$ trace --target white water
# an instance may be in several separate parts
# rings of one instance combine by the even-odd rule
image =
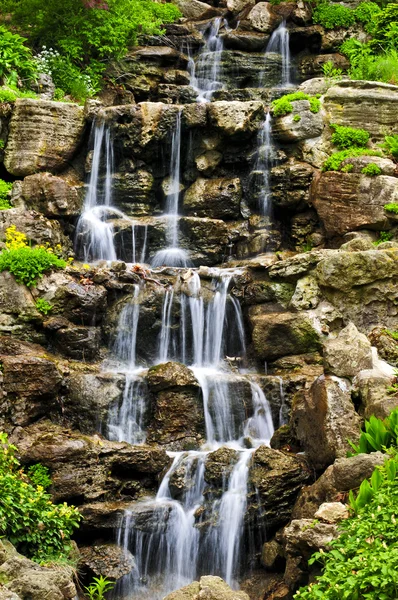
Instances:
[[[179,208],[181,165],[181,138],[182,134],[181,121],[182,110],[180,109],[177,115],[176,123],[172,138],[170,168],[170,180],[166,202],[166,211],[165,216],[167,221],[166,238],[168,246],[163,250],[157,252],[151,262],[152,267],[157,268],[165,265],[175,267],[186,267],[190,266],[189,256],[186,251],[179,247],[179,237],[178,226]]]
[[[76,253],[82,256],[85,262],[100,260],[116,261],[116,253],[113,238],[113,225],[106,220],[115,210],[112,205],[113,147],[109,128],[102,122],[98,125],[94,125],[94,144],[90,176],[82,214],[79,219],[76,230]],[[104,178],[100,177],[102,172],[106,172]]]
[[[200,102],[210,102],[215,91],[223,89],[224,85],[220,80],[221,78],[220,70],[223,48],[223,42],[219,34],[223,19],[222,17],[218,17],[211,22],[208,32],[205,33],[205,44],[195,62],[191,57],[189,63],[189,68],[191,75],[190,85],[197,91],[198,95],[197,100]]]
[[[259,133],[258,142],[258,150],[254,174],[255,178],[254,184],[257,198],[258,198],[258,206],[260,214],[265,217],[271,218],[272,214],[271,189],[270,182],[270,171],[272,167],[272,150],[271,127],[271,114],[268,112],[262,128]]]
[[[277,53],[281,55],[282,60],[281,83],[281,87],[289,87],[291,84],[291,64],[289,40],[289,31],[286,26],[286,22],[285,19],[272,34],[266,49],[265,56],[266,61],[268,53]]]

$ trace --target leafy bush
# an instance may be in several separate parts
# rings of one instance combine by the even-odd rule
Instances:
[[[384,205],[384,209],[388,212],[395,213],[393,214],[398,214],[398,204],[394,203],[392,203]]]
[[[94,577],[93,581],[90,585],[85,587],[86,593],[91,600],[105,600],[105,593],[113,589],[115,585],[115,583],[102,575],[98,578]]]
[[[356,600],[374,599],[381,600],[392,600],[397,597],[398,546],[397,527],[398,483],[397,477],[398,461],[395,455],[381,467],[377,468],[370,481],[362,484],[357,499],[351,494],[351,502],[355,502],[354,507],[356,515],[342,522],[340,526],[342,533],[338,539],[331,542],[329,552],[316,552],[310,560],[310,564],[319,563],[323,564],[322,575],[313,583],[295,594],[295,600],[339,600],[343,599]]]
[[[342,150],[354,147],[365,147],[369,140],[370,134],[366,130],[349,127],[342,126],[334,124],[329,125],[335,131],[332,135],[332,143],[336,145],[340,150]]]
[[[349,149],[340,151],[333,154],[326,160],[322,167],[322,171],[339,171],[344,160],[355,157],[360,156],[368,155],[369,156],[377,156],[382,157],[383,155],[380,151],[372,150],[364,148],[349,148]]]
[[[36,301],[35,305],[38,311],[45,315],[47,315],[52,310],[53,306],[48,302],[45,299],[39,298]]]
[[[351,38],[343,43],[340,50],[344,54],[349,58],[351,65],[348,75],[352,79],[380,81],[393,84],[398,83],[398,50],[390,49],[377,48],[382,52],[379,54],[375,54],[370,43],[362,43],[354,38]]]
[[[371,46],[377,50],[380,47],[389,50],[398,50],[398,4],[390,2],[383,10],[374,15],[373,22],[373,26],[371,30],[372,36]]]
[[[313,22],[321,25],[327,29],[334,29],[340,27],[349,27],[355,23],[355,14],[350,8],[337,4],[331,4],[327,1],[323,1],[316,6],[313,12]]]
[[[26,39],[16,34],[12,33],[5,27],[0,24],[0,82],[5,83],[17,84],[19,79],[21,79],[27,82],[35,77],[36,73],[35,63],[30,49],[24,45]]]
[[[366,453],[383,450],[392,446],[398,446],[398,409],[394,409],[386,419],[382,420],[372,415],[369,420],[366,420],[364,425],[365,429],[361,434],[358,445],[349,442],[355,454]]]
[[[0,210],[5,210],[11,208],[11,205],[9,199],[9,195],[12,188],[12,183],[8,183],[1,179],[0,180]]]
[[[31,91],[20,90],[13,86],[9,86],[4,88],[0,88],[0,103],[5,103],[5,102],[9,103],[14,102],[18,98],[37,98],[37,94]]]
[[[302,92],[295,92],[290,94],[287,94],[278,99],[274,100],[271,104],[271,109],[274,116],[283,116],[292,112],[293,112],[293,107],[292,102],[302,100],[308,100],[310,103],[310,111],[314,113],[318,113],[321,107],[319,99],[314,96],[311,96]]]
[[[324,77],[332,82],[336,81],[336,82],[341,80],[343,71],[340,69],[335,67],[333,61],[328,61],[322,65],[322,69]]]
[[[77,527],[81,517],[77,509],[64,503],[59,505],[53,504],[50,496],[41,485],[36,485],[24,474],[16,457],[17,448],[9,443],[6,433],[0,433],[0,487],[1,491],[0,514],[0,534],[7,537],[22,553],[37,560],[44,560],[50,556],[54,558],[67,554],[70,549],[68,544],[73,531]]]
[[[39,463],[32,465],[27,469],[27,474],[32,484],[43,487],[43,489],[47,489],[51,486],[52,482],[51,478],[49,474],[49,469],[43,465]]]
[[[365,2],[360,3],[354,11],[354,15],[356,20],[364,24],[373,23],[376,17],[381,14],[381,10],[379,6],[374,2]]]
[[[385,242],[391,241],[393,234],[394,233],[385,231],[380,231],[379,234],[379,239],[372,244],[376,246],[376,247]]]
[[[6,249],[0,253],[0,272],[7,270],[13,274],[17,282],[25,284],[29,287],[36,285],[38,279],[42,277],[43,273],[50,271],[53,268],[64,268],[66,263],[50,250],[43,247],[31,247],[27,245],[27,240],[26,235],[21,232],[17,231],[15,226],[11,226],[6,231]]]
[[[394,135],[390,136],[385,136],[385,141],[383,145],[382,146],[384,150],[390,154],[395,158],[398,158],[398,135]]]
[[[369,164],[362,168],[361,173],[371,177],[377,176],[381,174],[382,172],[381,168],[376,164],[374,163],[369,163]]]

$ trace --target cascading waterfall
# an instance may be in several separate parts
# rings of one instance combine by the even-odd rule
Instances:
[[[113,239],[113,225],[106,220],[112,214],[121,213],[112,207],[113,150],[111,136],[109,127],[103,121],[93,126],[94,136],[91,171],[84,203],[84,210],[78,222],[76,232],[76,253],[82,256],[85,262],[100,260],[112,261],[117,259]],[[105,171],[104,179],[100,174]]]
[[[286,26],[286,22],[284,19],[279,26],[272,34],[266,49],[265,56],[266,61],[268,53],[277,53],[281,55],[282,62],[281,81],[281,88],[289,87],[291,83],[291,69],[290,50],[289,31]]]
[[[158,361],[179,360],[190,366],[201,386],[205,416],[206,443],[202,450],[170,453],[174,460],[159,488],[156,498],[137,503],[126,513],[118,534],[118,543],[133,553],[137,567],[116,587],[117,598],[160,600],[171,591],[185,585],[203,573],[213,573],[221,576],[235,588],[243,546],[244,518],[247,502],[250,461],[255,448],[263,444],[268,444],[273,433],[273,426],[270,407],[260,386],[250,379],[250,374],[233,372],[229,369],[227,351],[245,357],[245,347],[243,321],[239,303],[229,295],[229,286],[239,270],[211,269],[213,297],[210,302],[204,302],[200,277],[196,271],[188,271],[181,283],[165,292],[162,313],[162,324],[158,342]],[[226,445],[236,451],[236,463],[224,481],[221,495],[211,501],[212,520],[203,529],[198,511],[205,503],[205,466],[209,452]],[[124,363],[136,368],[136,337],[139,319],[139,286],[136,287],[132,304],[125,307],[121,313],[114,353]],[[115,439],[134,439],[136,444],[142,442],[143,427],[133,435],[138,420],[130,403],[130,413],[124,409],[124,401],[115,420],[126,424],[123,430],[113,429]],[[233,408],[234,387],[243,381],[250,387],[252,403],[251,417]],[[181,318],[180,332],[173,329],[173,307],[177,302],[180,306]],[[183,476],[184,481],[177,499],[173,495],[173,478]],[[150,515],[150,531],[144,524],[143,515]]]
[[[270,183],[270,170],[272,166],[272,151],[271,128],[271,114],[268,112],[263,126],[259,133],[258,142],[258,149],[254,175],[253,187],[255,196],[258,203],[258,208],[261,215],[270,219],[272,215],[271,190]]]
[[[164,265],[176,267],[189,267],[189,259],[187,253],[178,246],[178,226],[179,206],[180,188],[181,166],[181,136],[182,138],[181,120],[182,112],[180,108],[177,115],[176,123],[172,138],[170,169],[170,177],[168,189],[165,216],[167,221],[166,240],[168,244],[167,248],[156,253],[152,261],[152,266],[156,268]]]
[[[211,101],[214,92],[224,88],[223,83],[220,81],[221,77],[220,70],[223,48],[223,41],[219,34],[220,28],[223,22],[223,18],[218,16],[210,25],[208,33],[205,36],[205,45],[197,57],[196,62],[190,57],[189,67],[191,75],[191,86],[197,91],[198,95],[197,101],[201,102],[206,102]]]

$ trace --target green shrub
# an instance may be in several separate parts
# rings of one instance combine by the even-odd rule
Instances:
[[[38,311],[45,315],[47,315],[52,310],[53,306],[48,302],[45,299],[39,298],[36,301],[35,305]]]
[[[4,210],[12,208],[9,200],[10,192],[12,188],[12,183],[5,182],[4,180],[0,179],[0,210]]]
[[[324,77],[327,79],[331,80],[331,82],[336,82],[341,80],[343,71],[340,69],[335,67],[333,61],[328,61],[322,65],[322,69]]]
[[[373,23],[377,16],[381,14],[381,10],[379,6],[374,2],[369,2],[365,1],[360,3],[354,11],[355,20],[360,22],[366,25],[366,24]]]
[[[114,588],[115,584],[116,583],[101,575],[99,578],[94,577],[93,581],[90,585],[85,587],[86,593],[90,600],[105,600],[105,594]]]
[[[341,172],[345,173],[349,173],[353,171],[354,167],[354,165],[350,163],[348,163],[341,168]]]
[[[352,148],[340,151],[333,154],[326,160],[322,168],[322,171],[339,171],[341,167],[342,162],[347,159],[365,155],[372,156],[376,156],[383,157],[382,153],[380,151],[372,150],[364,148]]]
[[[383,149],[395,158],[398,158],[398,135],[394,134],[396,135],[389,136],[385,136],[385,140],[383,145],[382,146]]]
[[[5,83],[10,83],[16,85],[20,79],[26,82],[28,82],[34,78],[36,74],[36,69],[32,54],[30,49],[24,45],[26,39],[9,31],[6,27],[0,25],[0,82]]]
[[[361,173],[371,177],[381,175],[382,171],[380,167],[374,163],[367,163],[369,164],[362,168]]]
[[[313,12],[313,22],[321,25],[327,29],[334,29],[340,27],[349,27],[355,23],[355,15],[354,11],[347,7],[345,7],[339,4],[330,4],[327,0],[319,3],[315,8]]]
[[[0,512],[0,534],[8,538],[23,554],[36,560],[44,560],[48,557],[56,558],[67,554],[70,550],[69,543],[70,537],[77,526],[81,518],[77,509],[64,503],[59,505],[53,504],[50,496],[41,485],[36,485],[24,474],[16,457],[17,448],[9,443],[6,433],[0,433],[0,487],[1,491]]]
[[[380,231],[379,234],[379,239],[372,244],[376,246],[376,247],[385,242],[391,241],[391,240],[393,236],[392,232]]]
[[[294,116],[293,119],[294,122],[300,122],[301,120],[301,116],[297,114],[297,115]]]
[[[65,268],[66,262],[44,248],[26,246],[19,248],[8,250],[3,250],[0,254],[0,271],[8,271],[14,275],[17,282],[31,287],[37,284],[38,279],[42,277],[43,273],[48,272],[54,268]]]
[[[23,91],[16,88],[12,86],[9,86],[5,88],[0,88],[0,103],[10,103],[14,102],[18,98],[31,98],[36,99],[38,96],[34,92],[25,90]]]
[[[349,58],[351,66],[348,74],[351,79],[369,80],[378,81],[394,84],[398,83],[398,54],[397,50],[393,49],[378,47],[379,54],[375,54],[373,49],[370,43],[362,43],[354,38],[350,38],[342,44],[340,51]]]
[[[321,103],[317,97],[308,95],[303,92],[295,92],[290,94],[287,94],[278,99],[274,100],[271,104],[271,109],[274,116],[283,116],[292,112],[293,112],[293,107],[292,102],[302,100],[308,100],[310,103],[310,111],[314,113],[318,113],[321,107]]]
[[[52,482],[51,478],[49,474],[49,469],[43,465],[39,463],[32,465],[27,469],[27,474],[32,484],[43,487],[45,490],[51,486]]]
[[[371,45],[377,52],[380,47],[386,50],[398,50],[398,7],[397,3],[389,2],[383,10],[374,15],[373,21],[374,23],[371,30],[372,36]]]
[[[350,127],[342,126],[335,124],[331,124],[330,127],[335,131],[332,135],[332,143],[336,145],[340,150],[342,150],[354,147],[365,147],[369,140],[370,136],[369,132],[363,129],[358,129]]]
[[[321,598],[325,600],[394,600],[397,596],[398,544],[397,527],[398,485],[397,473],[398,467],[397,457],[395,456],[374,471],[371,480],[363,483],[356,498],[351,493],[351,505],[354,501],[354,508],[356,515],[342,522],[339,527],[342,533],[338,539],[331,542],[329,551],[315,553],[309,562],[323,565],[322,574],[315,582],[295,594],[295,600],[317,600]]]
[[[349,442],[355,454],[366,453],[383,450],[398,445],[398,409],[394,409],[386,419],[382,420],[372,415],[369,420],[366,420],[364,425],[365,431],[362,431],[358,445]]]
[[[392,203],[384,205],[384,209],[388,212],[395,213],[393,214],[398,214],[398,204],[394,203]]]

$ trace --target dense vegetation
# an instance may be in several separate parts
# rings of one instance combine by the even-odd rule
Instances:
[[[12,84],[22,81],[27,87],[39,72],[50,73],[58,90],[57,95],[68,94],[77,99],[82,99],[96,93],[101,88],[101,79],[109,60],[123,56],[132,45],[144,34],[161,34],[162,25],[173,21],[181,15],[178,9],[174,4],[162,4],[148,0],[110,0],[106,2],[75,0],[49,0],[45,2],[41,0],[3,0],[2,9],[10,13],[12,32],[3,27],[0,33],[0,82]],[[18,34],[23,34],[28,37],[28,48],[25,40]]]
[[[41,465],[33,466],[25,473],[16,457],[17,448],[8,442],[7,434],[0,433],[0,488],[2,492],[0,506],[0,534],[7,537],[17,548],[27,556],[39,561],[47,561],[66,557],[70,551],[70,537],[80,521],[80,515],[77,509],[64,503],[59,505],[52,504],[51,496],[45,490],[51,483],[47,469]]]

